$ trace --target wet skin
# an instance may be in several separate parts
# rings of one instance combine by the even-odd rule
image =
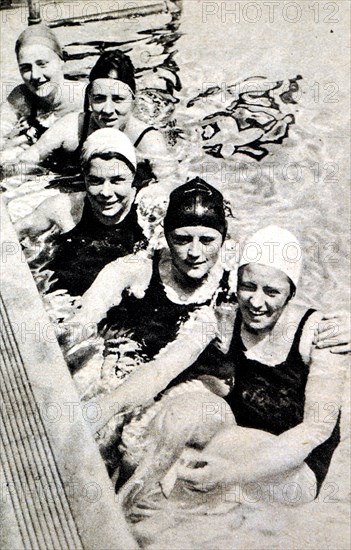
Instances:
[[[275,268],[259,264],[252,264],[244,265],[239,271],[238,278],[237,298],[245,327],[250,331],[256,333],[262,333],[269,332],[274,326],[280,317],[291,295],[291,290],[290,281],[286,274]]]
[[[201,226],[191,226],[178,228],[170,232],[167,236],[167,240],[170,250],[172,261],[179,273],[187,278],[196,281],[200,281],[207,276],[209,272],[218,260],[222,244],[222,236],[220,232],[212,228]]]
[[[93,211],[101,222],[107,225],[112,225],[121,221],[129,211],[135,195],[135,191],[132,187],[134,175],[124,162],[114,158],[107,160],[99,158],[95,158],[90,161],[88,171],[85,175],[85,183],[88,197],[90,201]]]
[[[24,83],[32,93],[44,99],[59,94],[59,89],[63,81],[63,75],[62,70],[63,66],[63,62],[57,54],[45,46],[39,45],[29,45],[21,48],[18,54],[18,63],[20,72]]]

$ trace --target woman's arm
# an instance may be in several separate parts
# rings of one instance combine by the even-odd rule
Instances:
[[[147,133],[143,138],[138,148],[138,150],[143,156],[149,160],[153,171],[158,181],[164,185],[169,185],[171,189],[177,184],[177,164],[175,160],[172,156],[168,148],[165,140],[160,131],[155,130]]]
[[[341,400],[345,369],[340,364],[341,358],[333,356],[333,364],[330,364],[330,355],[328,351],[314,350],[312,354],[312,364],[306,388],[304,418],[302,423],[278,436],[273,435],[259,430],[235,426],[229,427],[218,434],[202,452],[191,451],[188,464],[183,464],[179,471],[179,477],[201,489],[206,485],[239,483],[244,485],[262,480],[268,480],[295,469],[301,465],[313,449],[328,439],[334,428],[338,417]],[[195,468],[200,461],[206,465],[201,468]]]
[[[155,359],[142,366],[130,374],[127,380],[113,392],[97,400],[101,413],[94,427],[95,431],[99,431],[110,419],[117,412],[123,413],[132,410],[137,406],[145,404],[150,400],[155,397],[163,390],[182,372],[193,364],[207,346],[208,342],[204,335],[204,323],[217,323],[213,310],[209,307],[204,307],[192,315],[181,327],[175,340],[162,349]]]
[[[60,325],[58,336],[61,344],[68,349],[86,339],[97,334],[97,325],[106,315],[109,309],[118,305],[121,301],[124,290],[129,289],[139,298],[143,295],[140,289],[144,288],[144,292],[148,285],[151,277],[152,265],[152,260],[145,258],[140,252],[136,254],[117,259],[104,267],[91,286],[85,293],[82,298],[82,307],[72,318],[68,323]]]
[[[7,163],[5,175],[28,174],[40,171],[40,163],[56,150],[62,147],[72,152],[78,144],[78,113],[70,113],[55,122],[41,137],[37,142],[19,155],[15,164]]]
[[[69,196],[60,194],[54,197],[50,197],[45,200],[31,213],[23,218],[19,219],[14,225],[18,236],[20,240],[28,236],[32,238],[40,235],[55,225],[61,231],[68,231],[75,226],[71,213],[71,204]]]
[[[331,357],[328,350],[319,350],[314,348],[311,355],[311,365],[305,392],[304,420],[301,424],[268,441],[260,446],[254,456],[245,466],[236,464],[234,468],[235,481],[246,482],[269,477],[291,470],[302,464],[310,452],[329,438],[336,424],[341,404],[345,370],[342,359],[336,356]]]
[[[320,349],[329,348],[330,353],[337,354],[346,354],[351,353],[351,326],[350,313],[346,311],[340,311],[324,315],[318,325],[315,341],[316,347]]]

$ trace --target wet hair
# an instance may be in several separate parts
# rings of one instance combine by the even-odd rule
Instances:
[[[205,181],[198,177],[196,177],[185,184],[173,190],[171,194],[167,211],[164,221],[164,228],[165,234],[169,233],[177,228],[191,226],[199,226],[210,227],[220,232],[224,241],[227,229],[227,224],[225,216],[224,201],[221,193]]]
[[[136,170],[132,163],[131,163],[129,159],[122,154],[115,151],[105,152],[99,152],[97,151],[90,156],[86,161],[81,163],[81,167],[84,174],[85,174],[89,171],[91,161],[96,158],[99,158],[103,160],[109,160],[114,159],[121,160],[129,169],[134,176],[136,171]]]
[[[84,109],[86,112],[89,107],[89,100],[88,96],[91,89],[91,84],[94,80],[108,78],[110,78],[124,82],[131,90],[134,97],[136,89],[135,76],[135,68],[130,58],[120,50],[115,50],[113,51],[103,52],[92,69],[89,75],[89,83],[86,90]]]

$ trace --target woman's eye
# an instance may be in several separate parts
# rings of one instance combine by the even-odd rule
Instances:
[[[268,296],[273,297],[280,294],[281,293],[277,290],[273,289],[266,289],[265,292]]]
[[[99,103],[104,102],[106,99],[106,97],[101,95],[94,95],[96,96],[92,96],[94,97],[92,98],[94,102]]]
[[[255,289],[255,287],[254,286],[250,284],[240,283],[239,285],[239,289],[241,290],[250,291],[254,291]]]
[[[215,238],[209,237],[202,237],[200,240],[202,244],[207,245],[213,243],[214,239]]]
[[[89,186],[95,186],[100,185],[104,182],[98,179],[92,178],[88,178],[87,182]]]
[[[189,239],[180,237],[175,237],[173,240],[176,245],[184,245],[190,242]]]

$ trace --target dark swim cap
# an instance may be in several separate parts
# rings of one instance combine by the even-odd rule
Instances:
[[[171,194],[167,211],[164,221],[164,230],[166,234],[177,228],[191,226],[199,226],[210,227],[220,232],[224,239],[226,234],[227,226],[225,216],[224,203],[222,194],[209,184],[200,178],[196,177],[185,184],[173,190]]]
[[[102,53],[90,73],[89,78],[90,82],[100,78],[112,78],[125,83],[131,90],[134,95],[135,93],[136,87],[134,74],[135,70],[130,58],[120,50],[116,50]]]

